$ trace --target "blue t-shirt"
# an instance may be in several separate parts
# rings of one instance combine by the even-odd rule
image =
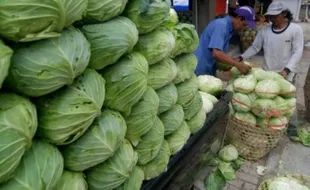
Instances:
[[[218,49],[222,51],[227,52],[229,47],[229,42],[232,36],[233,32],[233,28],[232,21],[230,16],[226,16],[226,17],[213,20],[205,29],[200,38],[199,46],[195,52],[198,60],[198,64],[195,71],[196,75],[210,75],[215,76],[216,70],[216,60],[212,56],[212,49]]]

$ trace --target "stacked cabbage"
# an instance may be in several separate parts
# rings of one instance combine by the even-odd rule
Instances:
[[[295,112],[296,102],[295,94],[296,90],[295,86],[283,78],[282,76],[275,72],[271,71],[265,71],[259,68],[253,68],[249,74],[245,75],[241,75],[232,81],[230,81],[230,84],[227,89],[233,92],[231,112],[235,118],[251,126],[267,129],[269,128],[277,130],[283,130],[287,126],[288,122],[294,113]]]
[[[19,189],[77,189],[108,190],[117,189],[140,190],[143,180],[148,180],[156,177],[166,170],[170,157],[180,151],[191,135],[199,130],[204,124],[207,112],[203,102],[206,98],[212,100],[212,106],[218,100],[210,95],[203,95],[198,90],[199,86],[197,78],[193,72],[197,64],[197,59],[192,52],[198,47],[198,35],[193,25],[179,23],[175,11],[170,8],[170,0],[104,0],[75,0],[50,1],[26,0],[0,1],[0,35],[3,40],[0,44],[1,55],[0,66],[0,96],[0,190]]]

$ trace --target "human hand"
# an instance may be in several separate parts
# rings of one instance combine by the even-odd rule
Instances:
[[[243,74],[247,74],[251,69],[251,67],[250,66],[245,64],[241,62],[239,62],[238,66],[237,64],[237,69]]]
[[[278,73],[284,78],[286,78],[288,74],[285,70],[282,71]]]

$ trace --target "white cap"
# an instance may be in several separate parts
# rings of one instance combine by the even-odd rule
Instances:
[[[287,8],[282,2],[274,2],[270,4],[267,10],[267,14],[266,12],[265,15],[278,15],[284,11],[288,9]]]

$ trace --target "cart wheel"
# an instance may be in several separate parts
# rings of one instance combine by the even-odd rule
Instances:
[[[306,110],[307,119],[310,123],[310,68],[309,68],[305,82],[304,89],[305,104]]]

